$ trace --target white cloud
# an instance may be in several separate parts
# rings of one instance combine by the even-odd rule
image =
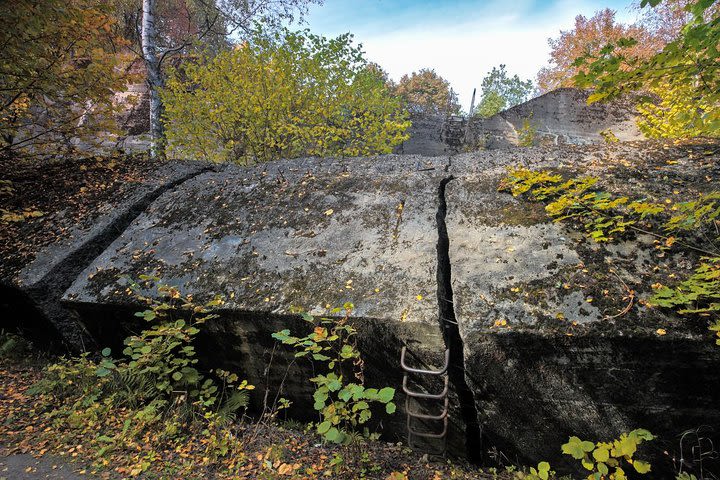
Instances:
[[[457,12],[447,8],[426,12],[425,17],[418,12],[396,19],[392,31],[382,27],[392,23],[392,18],[365,19],[354,28],[352,16],[342,19],[334,11],[332,20],[318,33],[332,35],[348,30],[354,33],[357,41],[362,43],[369,59],[382,65],[396,81],[404,74],[424,68],[434,68],[440,75],[449,80],[453,88],[458,92],[463,108],[468,109],[473,88],[479,88],[482,79],[493,67],[504,63],[510,73],[534,80],[538,69],[547,64],[550,50],[546,39],[559,35],[559,31],[572,28],[575,16],[581,14],[589,16],[606,5],[598,0],[575,1],[560,0],[542,8],[531,0],[517,0],[513,2],[488,2],[477,8],[462,11],[467,20],[457,22]],[[618,20],[626,22],[635,19],[626,6],[616,6]],[[314,23],[311,15],[310,26]]]

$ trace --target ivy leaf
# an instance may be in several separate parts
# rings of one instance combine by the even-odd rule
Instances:
[[[593,452],[593,456],[596,461],[601,462],[607,462],[609,458],[610,454],[609,449],[606,447],[597,447]]]
[[[578,460],[583,459],[586,453],[592,451],[594,448],[594,444],[591,442],[583,441],[579,438],[575,436],[569,438],[569,441],[565,444],[561,446],[563,453],[570,455],[574,458]]]
[[[636,460],[633,462],[633,466],[636,471],[641,474],[645,474],[651,471],[651,465],[648,463],[640,460]]]
[[[381,389],[378,393],[378,400],[384,403],[390,402],[393,398],[395,393],[395,389],[390,387],[386,387]]]

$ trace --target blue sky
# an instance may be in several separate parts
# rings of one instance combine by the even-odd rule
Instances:
[[[519,74],[523,78],[534,78],[538,69],[547,63],[549,52],[547,39],[558,35],[559,31],[572,28],[575,15],[582,14],[588,16],[607,6],[617,11],[617,19],[626,22],[634,22],[636,15],[629,7],[631,0],[457,0],[453,1],[367,0],[325,0],[324,5],[312,7],[306,20],[312,32],[332,36],[347,32],[353,33],[357,42],[362,43],[368,59],[378,63],[396,80],[402,75],[426,67],[433,68],[450,82],[459,95],[464,109],[468,110],[473,87],[479,87],[482,78],[494,66],[504,63],[510,72]]]

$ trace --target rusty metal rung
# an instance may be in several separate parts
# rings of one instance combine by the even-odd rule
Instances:
[[[445,348],[445,359],[443,367],[438,370],[419,369],[411,367],[406,364],[406,346],[401,348],[401,366],[404,371],[402,388],[406,395],[405,404],[408,446],[416,450],[422,450],[431,455],[445,455],[447,451],[447,442],[449,399],[448,400],[449,380],[447,373],[450,364],[450,350]],[[442,376],[444,383],[443,390],[437,394],[417,392],[408,389],[408,377],[410,373],[422,375]],[[443,400],[443,407],[441,413],[434,415],[411,411],[410,398],[420,399]],[[443,427],[440,433],[417,431],[412,425],[412,419],[435,421],[442,421]],[[427,446],[419,446],[413,441],[414,437],[442,440],[442,450],[429,451]]]
[[[408,416],[410,417],[428,420],[442,420],[447,417],[448,413],[449,401],[448,397],[445,398],[443,411],[437,415],[419,414],[421,413],[412,412],[409,402],[409,396],[406,396],[405,409]]]
[[[404,393],[414,398],[433,399],[442,399],[446,397],[448,392],[448,378],[446,375],[444,378],[444,386],[443,391],[438,394],[431,394],[419,392],[414,392],[408,389],[407,384],[408,377],[406,373],[403,378],[403,385],[402,385]]]
[[[421,432],[414,429],[411,425],[411,418],[408,416],[406,425],[409,433],[413,435],[418,437],[431,438],[444,438],[447,433],[448,421],[446,416],[443,420],[443,427],[442,431],[438,433],[426,432]]]
[[[433,375],[440,375],[444,374],[447,370],[449,366],[449,361],[450,353],[449,349],[445,349],[445,357],[444,366],[439,370],[432,370],[418,369],[410,367],[405,363],[406,348],[404,345],[401,350],[401,367],[406,371],[411,373]]]

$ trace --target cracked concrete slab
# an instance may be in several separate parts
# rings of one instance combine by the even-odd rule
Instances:
[[[7,285],[2,288],[15,290],[16,309],[25,310],[27,326],[44,331],[41,335],[50,346],[61,342],[66,348],[76,351],[83,351],[94,346],[94,340],[72,310],[65,308],[60,302],[61,296],[77,277],[78,273],[106,248],[109,243],[138,215],[162,193],[210,168],[207,164],[192,162],[179,162],[156,172],[142,183],[129,190],[125,197],[97,212],[94,222],[88,226],[79,226],[64,236],[57,242],[48,246]]]
[[[159,198],[80,274],[64,296],[64,303],[80,312],[89,329],[107,342],[123,334],[107,325],[115,321],[113,313],[136,304],[126,291],[128,278],[137,279],[142,274],[152,274],[201,300],[218,293],[227,297],[220,318],[207,325],[204,350],[208,361],[243,373],[252,383],[263,385],[269,361],[281,366],[269,374],[274,386],[281,385],[283,365],[291,370],[284,383],[299,416],[313,412],[306,400],[312,396],[306,372],[279,353],[272,360],[266,356],[275,348],[271,334],[284,328],[308,328],[288,313],[294,305],[319,313],[352,301],[369,385],[400,385],[403,379],[398,360],[401,345],[409,345],[416,366],[439,366],[445,347],[438,322],[437,285],[437,229],[438,189],[448,158],[425,158],[409,156],[386,156],[377,158],[336,160],[310,159],[280,162],[248,168],[230,165],[217,172],[205,172]],[[400,414],[384,421],[386,433],[398,440],[404,437],[406,423]],[[464,439],[460,426],[450,428],[455,451],[463,451]],[[420,388],[431,389],[436,386],[421,383]],[[131,315],[119,321],[128,326]]]
[[[156,273],[166,282],[177,285],[200,298],[218,292],[228,297],[227,310],[285,313],[292,304],[314,310],[353,301],[357,316],[436,325],[437,305],[431,300],[435,292],[436,190],[444,160],[393,156],[371,160],[349,160],[332,163],[322,160],[280,164],[250,168],[228,166],[219,172],[206,172],[159,198],[80,275],[64,296],[68,303],[121,303],[126,300],[124,275],[135,279],[141,274]]]
[[[410,345],[417,366],[438,367],[446,344],[462,349],[461,361],[452,364],[463,372],[483,430],[482,454],[490,447],[532,461],[558,458],[557,446],[575,433],[603,440],[641,425],[664,435],[703,419],[718,420],[718,359],[701,330],[665,313],[635,305],[630,316],[623,313],[632,282],[646,282],[656,260],[652,244],[640,237],[609,247],[589,243],[579,233],[549,221],[542,206],[497,193],[498,181],[510,165],[558,169],[570,175],[599,174],[608,190],[663,198],[673,189],[663,181],[647,181],[646,173],[695,186],[709,171],[667,164],[638,167],[624,161],[653,162],[643,148],[624,145],[612,148],[534,148],[464,154],[451,157],[388,156],[354,159],[295,159],[246,168],[230,165],[192,177],[144,205],[136,218],[98,244],[99,255],[83,256],[69,289],[61,291],[66,306],[79,313],[95,338],[114,347],[140,322],[131,314],[137,306],[126,292],[127,279],[153,273],[202,299],[220,292],[229,299],[218,319],[208,323],[197,350],[213,366],[241,372],[254,382],[268,377],[271,385],[284,384],[298,398],[311,397],[306,372],[279,353],[273,358],[272,331],[306,326],[287,312],[295,304],[317,312],[350,301],[356,305],[361,349],[366,356],[366,378],[370,385],[402,385],[398,357],[401,345]],[[445,193],[448,261],[442,269],[439,244],[440,183],[452,174]],[[453,397],[453,451],[463,453],[465,419],[458,408],[468,404]],[[459,339],[442,338],[439,316],[457,320]],[[394,440],[403,438],[405,420],[396,415],[384,425]],[[688,257],[668,255],[661,261],[693,266]],[[293,414],[308,415],[312,408],[298,400]],[[659,338],[654,332],[662,324],[669,334]],[[690,403],[685,394],[691,387],[696,394]],[[270,362],[279,367],[266,376]]]
[[[616,184],[613,169],[593,151],[567,150],[562,158],[550,150],[531,149],[453,156],[451,171],[457,178],[447,186],[449,252],[455,312],[464,349],[465,376],[472,391],[483,430],[483,448],[492,447],[511,458],[518,457],[529,464],[548,459],[560,471],[572,467],[559,453],[559,446],[573,435],[595,439],[610,439],[642,425],[668,442],[677,434],[707,422],[720,422],[716,404],[720,383],[712,376],[720,361],[711,342],[690,323],[665,312],[635,306],[632,318],[626,318],[623,307],[640,295],[628,286],[641,279],[646,282],[657,262],[652,241],[642,236],[607,247],[586,239],[580,232],[550,220],[541,206],[496,191],[508,166],[561,169],[574,175],[597,174],[604,184]],[[659,337],[654,330],[672,320],[668,337]],[[644,179],[638,191],[651,192],[657,185]],[[662,472],[664,459],[661,454],[652,460]],[[681,253],[673,261],[686,262]]]

